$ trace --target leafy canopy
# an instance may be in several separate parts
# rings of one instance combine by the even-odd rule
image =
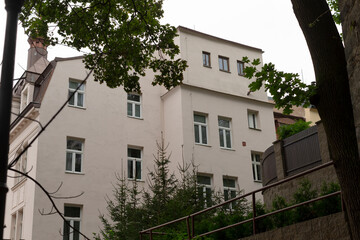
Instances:
[[[156,72],[152,85],[162,85],[169,89],[181,83],[183,79],[183,72],[187,66],[186,61],[175,58],[179,52],[179,48],[173,40],[176,35],[176,28],[167,24],[163,25],[158,21],[163,15],[162,4],[164,0],[94,0],[90,1],[80,0],[49,0],[43,1],[29,0],[24,3],[20,17],[21,21],[26,33],[32,38],[43,37],[48,45],[65,44],[78,50],[83,49],[90,50],[91,54],[86,54],[84,60],[86,68],[94,70],[94,79],[101,83],[105,82],[111,89],[122,85],[127,92],[133,91],[140,92],[139,78],[145,75],[145,70],[149,68]]]
[[[283,112],[286,114],[290,114],[293,110],[290,108],[293,106],[299,106],[308,107],[310,104],[310,97],[315,94],[316,88],[314,85],[308,85],[302,82],[298,74],[292,73],[286,73],[275,69],[275,65],[272,63],[266,63],[259,71],[257,67],[261,64],[260,59],[255,59],[251,61],[248,57],[244,57],[242,61],[249,65],[244,68],[245,77],[250,79],[255,78],[255,80],[249,86],[250,91],[254,92],[260,89],[264,85],[266,91],[269,91],[273,98],[275,102],[275,107],[279,109],[284,108]]]

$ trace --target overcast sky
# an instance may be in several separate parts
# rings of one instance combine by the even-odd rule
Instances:
[[[299,73],[307,84],[315,80],[312,62],[305,40],[293,12],[290,0],[173,0],[164,0],[164,17],[161,23],[168,23],[175,26],[179,25],[222,38],[259,48],[264,51],[263,58],[264,62],[271,62],[275,64],[278,70]],[[21,26],[19,24],[14,78],[20,77],[26,67],[28,46],[27,39]],[[82,54],[63,46],[48,47],[48,59],[51,60],[57,57],[66,57],[82,55]],[[6,18],[6,12],[4,9],[4,0],[0,0],[0,56],[2,60]]]

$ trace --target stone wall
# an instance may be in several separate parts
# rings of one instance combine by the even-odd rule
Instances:
[[[313,189],[317,189],[320,190],[323,183],[338,182],[334,167],[332,165],[317,171],[308,174],[304,176],[268,189],[263,192],[265,206],[268,210],[272,209],[272,205],[273,199],[277,196],[281,196],[285,198],[287,202],[291,201],[294,193],[300,187],[300,182],[307,178],[312,184]],[[329,162],[331,160],[328,148],[326,136],[322,123],[318,121],[317,127],[320,151],[321,158],[323,163]],[[284,162],[282,152],[281,141],[274,142],[274,149],[276,165],[277,177],[277,181],[281,180],[286,178]]]
[[[349,232],[344,218],[344,212],[334,214],[318,218],[295,224],[281,228],[254,235],[249,237],[243,238],[241,240],[302,240],[306,239],[307,240],[350,240]]]

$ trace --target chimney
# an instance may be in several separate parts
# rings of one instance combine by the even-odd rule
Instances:
[[[29,47],[28,54],[27,69],[28,69],[34,65],[41,57],[45,57],[43,58],[47,59],[47,46],[44,39],[40,37],[34,38],[34,39],[30,37],[28,40],[29,45],[30,43],[30,49]]]

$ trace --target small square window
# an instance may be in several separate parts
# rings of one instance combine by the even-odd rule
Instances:
[[[219,117],[218,119],[219,133],[220,147],[225,148],[231,149],[232,148],[231,133],[231,124],[229,119],[227,119]]]
[[[202,54],[203,64],[204,67],[211,67],[211,63],[210,54],[209,52],[204,52],[203,50]]]
[[[141,118],[141,95],[137,94],[131,94],[129,93],[127,97],[127,115],[131,117],[140,118]]]
[[[137,180],[141,180],[142,178],[141,174],[142,170],[142,150],[140,149],[132,148],[128,148],[128,178],[130,179]]]
[[[219,63],[219,70],[221,71],[230,72],[229,65],[229,58],[220,56],[218,57]]]
[[[69,87],[68,94],[69,98],[72,94],[74,94],[70,99],[68,104],[71,106],[80,107],[84,107],[85,95],[85,85],[80,82],[71,80],[69,82]]]
[[[67,140],[66,159],[66,172],[79,173],[83,172],[82,171],[83,159],[83,141],[81,140],[72,139],[68,138]]]
[[[208,143],[207,138],[207,120],[206,116],[198,114],[194,114],[194,127],[195,139],[195,143],[203,144],[207,144]]]
[[[240,61],[237,61],[237,67],[238,75],[243,76],[244,76],[244,62]]]
[[[262,181],[261,168],[261,164],[260,160],[261,158],[261,154],[259,153],[251,153],[252,165],[253,177],[254,181],[260,182]]]
[[[260,128],[258,118],[258,112],[254,111],[248,111],[248,125],[250,129],[255,129],[259,130]]]

